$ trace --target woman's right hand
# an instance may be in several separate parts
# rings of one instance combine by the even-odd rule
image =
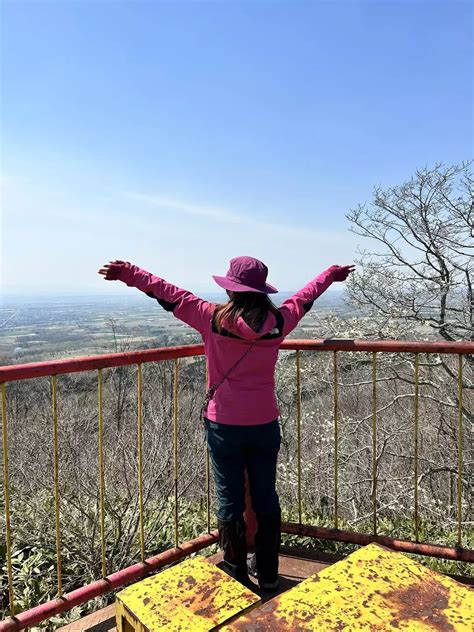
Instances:
[[[120,273],[124,266],[129,265],[128,262],[123,261],[119,260],[109,261],[109,263],[104,265],[98,270],[98,274],[99,274],[105,277],[105,280],[117,280]]]
[[[332,273],[334,281],[341,282],[346,280],[349,275],[355,271],[355,265],[351,264],[351,265],[342,266],[336,265],[331,266],[330,269]]]

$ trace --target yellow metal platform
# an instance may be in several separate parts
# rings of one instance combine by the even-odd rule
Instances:
[[[343,630],[354,632],[386,631],[390,630],[417,631],[474,632],[474,591],[450,578],[430,570],[403,554],[390,551],[376,544],[372,544],[358,550],[341,561],[305,580],[295,587],[222,628],[222,632],[250,631],[254,632],[267,631],[329,632]]]
[[[187,560],[156,575],[139,582],[119,592],[116,599],[116,618],[118,632],[160,632],[208,632],[260,603],[260,597],[247,589],[202,556]]]

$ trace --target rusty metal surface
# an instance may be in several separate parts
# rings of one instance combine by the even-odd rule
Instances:
[[[59,628],[60,632],[116,632],[115,604],[112,604],[95,612],[79,619],[63,627]]]
[[[281,587],[280,592],[290,589],[301,581],[325,568],[342,558],[332,554],[283,546],[280,556],[280,569]],[[61,628],[57,632],[116,632],[115,609],[115,603]],[[206,558],[211,562],[217,565],[222,562],[222,551]],[[260,594],[257,584],[255,584],[255,592],[260,595],[263,601],[270,599],[273,595],[266,593]]]
[[[222,631],[231,632],[289,631],[298,632],[348,630],[346,631],[389,630],[457,632],[472,632],[474,628],[474,591],[469,587],[459,584],[450,578],[428,569],[402,554],[388,550],[376,544],[370,544],[316,575],[307,579],[291,590],[275,598],[234,622],[222,627]]]
[[[260,603],[260,597],[230,577],[220,569],[203,557],[195,557],[170,568],[155,576],[146,579],[123,590],[117,595],[116,604],[117,627],[119,631],[130,627],[122,628],[124,618],[133,629],[155,631],[161,630],[170,632],[188,630],[194,632],[206,632],[227,621],[242,612]]]

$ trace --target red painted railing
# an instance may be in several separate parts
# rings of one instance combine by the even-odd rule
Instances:
[[[0,366],[0,383],[77,372],[167,360],[204,355],[204,344],[195,344],[161,348],[142,351],[110,354],[14,365]],[[319,351],[343,351],[366,352],[446,354],[469,355],[474,354],[474,342],[444,342],[383,340],[321,339],[319,340],[285,340],[280,347],[282,350]]]

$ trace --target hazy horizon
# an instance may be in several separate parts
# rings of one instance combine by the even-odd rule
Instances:
[[[100,289],[88,291],[58,291],[50,292],[42,290],[27,292],[22,290],[12,291],[3,291],[0,295],[0,307],[3,300],[38,300],[55,299],[60,300],[69,298],[73,299],[92,298],[111,300],[118,299],[122,300],[127,299],[141,301],[144,299],[149,300],[151,299],[140,291],[133,288],[125,288],[114,292],[102,291]],[[203,299],[219,298],[226,299],[226,294],[218,291],[201,291],[197,290],[193,292]],[[331,287],[316,300],[320,301],[327,294],[333,294],[343,295],[346,290],[342,287]],[[270,296],[276,303],[280,297],[286,297],[290,296],[300,288],[292,290],[284,290]]]

